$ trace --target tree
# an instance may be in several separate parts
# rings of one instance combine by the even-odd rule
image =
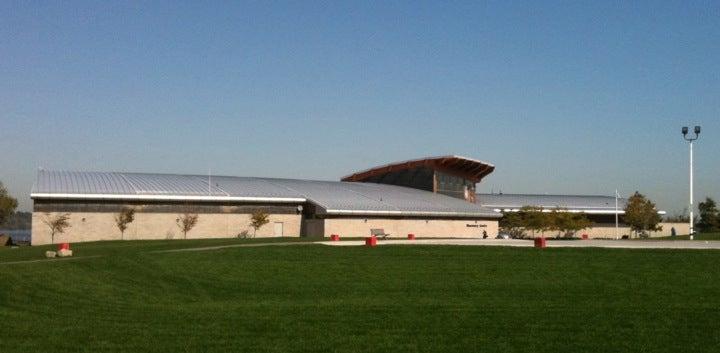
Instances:
[[[50,229],[51,235],[51,243],[54,243],[54,238],[57,233],[63,234],[66,229],[71,227],[69,223],[69,219],[70,217],[69,213],[60,214],[52,215],[47,212],[42,220]]]
[[[566,215],[563,209],[557,208],[553,208],[550,212],[544,213],[545,220],[546,226],[545,225],[546,230],[551,232],[555,231],[559,232],[557,237],[559,237],[562,231],[561,229],[564,223],[564,218],[566,218]]]
[[[505,212],[499,222],[499,225],[502,231],[510,235],[515,238],[522,238],[525,236],[525,232],[523,220],[519,212]]]
[[[537,232],[543,233],[550,230],[555,230],[556,226],[554,222],[554,216],[556,212],[545,212],[542,207],[530,206],[524,206],[516,212],[508,212],[504,214],[499,224],[503,231],[508,233],[518,238],[523,238],[528,230],[532,235],[534,238]]]
[[[4,185],[0,181],[0,225],[2,225],[13,215],[15,210],[17,206],[17,200],[9,195]]]
[[[546,214],[541,207],[529,206],[523,206],[519,211],[520,217],[522,220],[523,227],[531,232],[534,238],[537,232],[543,232],[549,229],[551,226],[549,222],[549,218]]]
[[[593,221],[589,219],[585,213],[577,213],[572,215],[572,227],[566,228],[566,231],[572,232],[573,237],[578,231],[591,228],[593,224]]]
[[[124,231],[127,229],[128,225],[134,221],[134,217],[135,211],[133,208],[123,208],[115,217],[115,222],[118,228],[121,232],[121,239],[125,238],[124,237]]]
[[[697,224],[698,228],[700,232],[716,232],[720,231],[720,211],[718,211],[716,203],[712,198],[707,197],[704,202],[700,202],[699,205],[700,220]]]
[[[259,210],[252,213],[251,218],[250,226],[254,229],[253,238],[256,234],[257,230],[261,228],[265,224],[269,223],[269,215],[265,212],[261,210]]]
[[[574,236],[577,231],[590,227],[592,223],[585,214],[579,213],[569,213],[566,209],[556,208],[549,212],[544,211],[542,207],[528,206],[524,206],[517,212],[509,212],[505,213],[499,223],[502,230],[507,233],[519,238],[525,237],[525,231],[530,231],[535,238],[537,232],[543,233],[547,231],[558,231],[559,235],[570,237]]]
[[[655,204],[643,195],[636,191],[628,200],[626,205],[624,218],[626,223],[629,225],[632,231],[641,236],[646,236],[648,231],[657,231],[662,230],[662,226],[658,226],[662,219],[657,210]]]
[[[683,210],[679,212],[677,211],[672,214],[665,217],[665,222],[676,223],[687,223],[689,222],[689,218],[687,208],[684,208]]]
[[[5,222],[2,228],[12,230],[22,230],[31,229],[32,223],[32,212],[27,212],[17,211],[11,215]]]
[[[558,231],[561,236],[566,237],[574,237],[577,232],[583,229],[589,228],[592,224],[592,220],[591,222],[584,213],[575,213],[567,212],[567,210],[561,209],[556,209],[551,213],[552,217],[551,221],[553,229]]]
[[[179,227],[183,233],[184,239],[187,239],[187,233],[197,224],[198,220],[198,214],[189,212],[191,211],[187,211],[178,217],[177,221]]]

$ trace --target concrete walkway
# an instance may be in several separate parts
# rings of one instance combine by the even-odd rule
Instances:
[[[720,250],[720,241],[707,241],[697,240],[693,241],[685,240],[669,241],[635,240],[547,240],[547,247],[568,247],[572,248],[585,247],[616,248],[639,249],[716,249]],[[446,245],[469,246],[497,246],[530,247],[534,245],[532,240],[514,239],[420,239],[413,240],[399,239],[388,239],[386,240],[378,240],[378,245]],[[326,241],[318,242],[318,244],[333,246],[359,246],[364,245],[364,241],[360,240],[351,240],[349,241]]]

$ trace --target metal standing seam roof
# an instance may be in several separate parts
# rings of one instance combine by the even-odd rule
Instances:
[[[114,200],[219,201],[252,201],[275,202],[306,202],[305,198],[295,192],[280,189],[255,178],[228,181],[227,177],[214,177],[191,175],[133,173],[102,172],[76,172],[39,170],[30,196],[35,199],[81,199]],[[241,187],[245,191],[239,194],[231,192]]]
[[[193,175],[102,172],[72,172],[39,170],[31,194],[32,199],[136,200],[148,201],[257,202],[280,203],[299,203],[310,202],[316,205],[320,214],[350,215],[493,217],[499,217],[498,213],[490,209],[448,196],[411,188],[382,184],[269,178]]]
[[[481,206],[497,210],[519,209],[524,206],[533,206],[548,209],[563,208],[571,211],[601,214],[615,214],[615,196],[587,195],[551,195],[529,194],[477,194],[477,201]],[[623,214],[626,206],[627,199],[623,198],[618,198],[618,213]]]

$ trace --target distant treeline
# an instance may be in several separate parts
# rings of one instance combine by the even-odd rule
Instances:
[[[32,219],[32,212],[16,212],[10,216],[6,223],[0,226],[0,229],[15,230],[27,230],[31,229]]]

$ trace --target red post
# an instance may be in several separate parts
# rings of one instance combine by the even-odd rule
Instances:
[[[588,240],[589,238],[588,234],[582,234],[582,239],[584,240]]]
[[[365,240],[365,244],[366,246],[370,246],[372,247],[377,246],[377,238],[374,236],[370,236],[372,237],[366,237]]]
[[[407,238],[410,240],[415,240],[415,235],[411,233],[407,235]]]
[[[545,248],[546,246],[546,239],[543,237],[539,237],[541,238],[535,238],[534,241],[534,247],[539,248]]]
[[[339,235],[337,234],[332,234],[330,238],[331,238],[331,241],[339,241],[340,239]]]

